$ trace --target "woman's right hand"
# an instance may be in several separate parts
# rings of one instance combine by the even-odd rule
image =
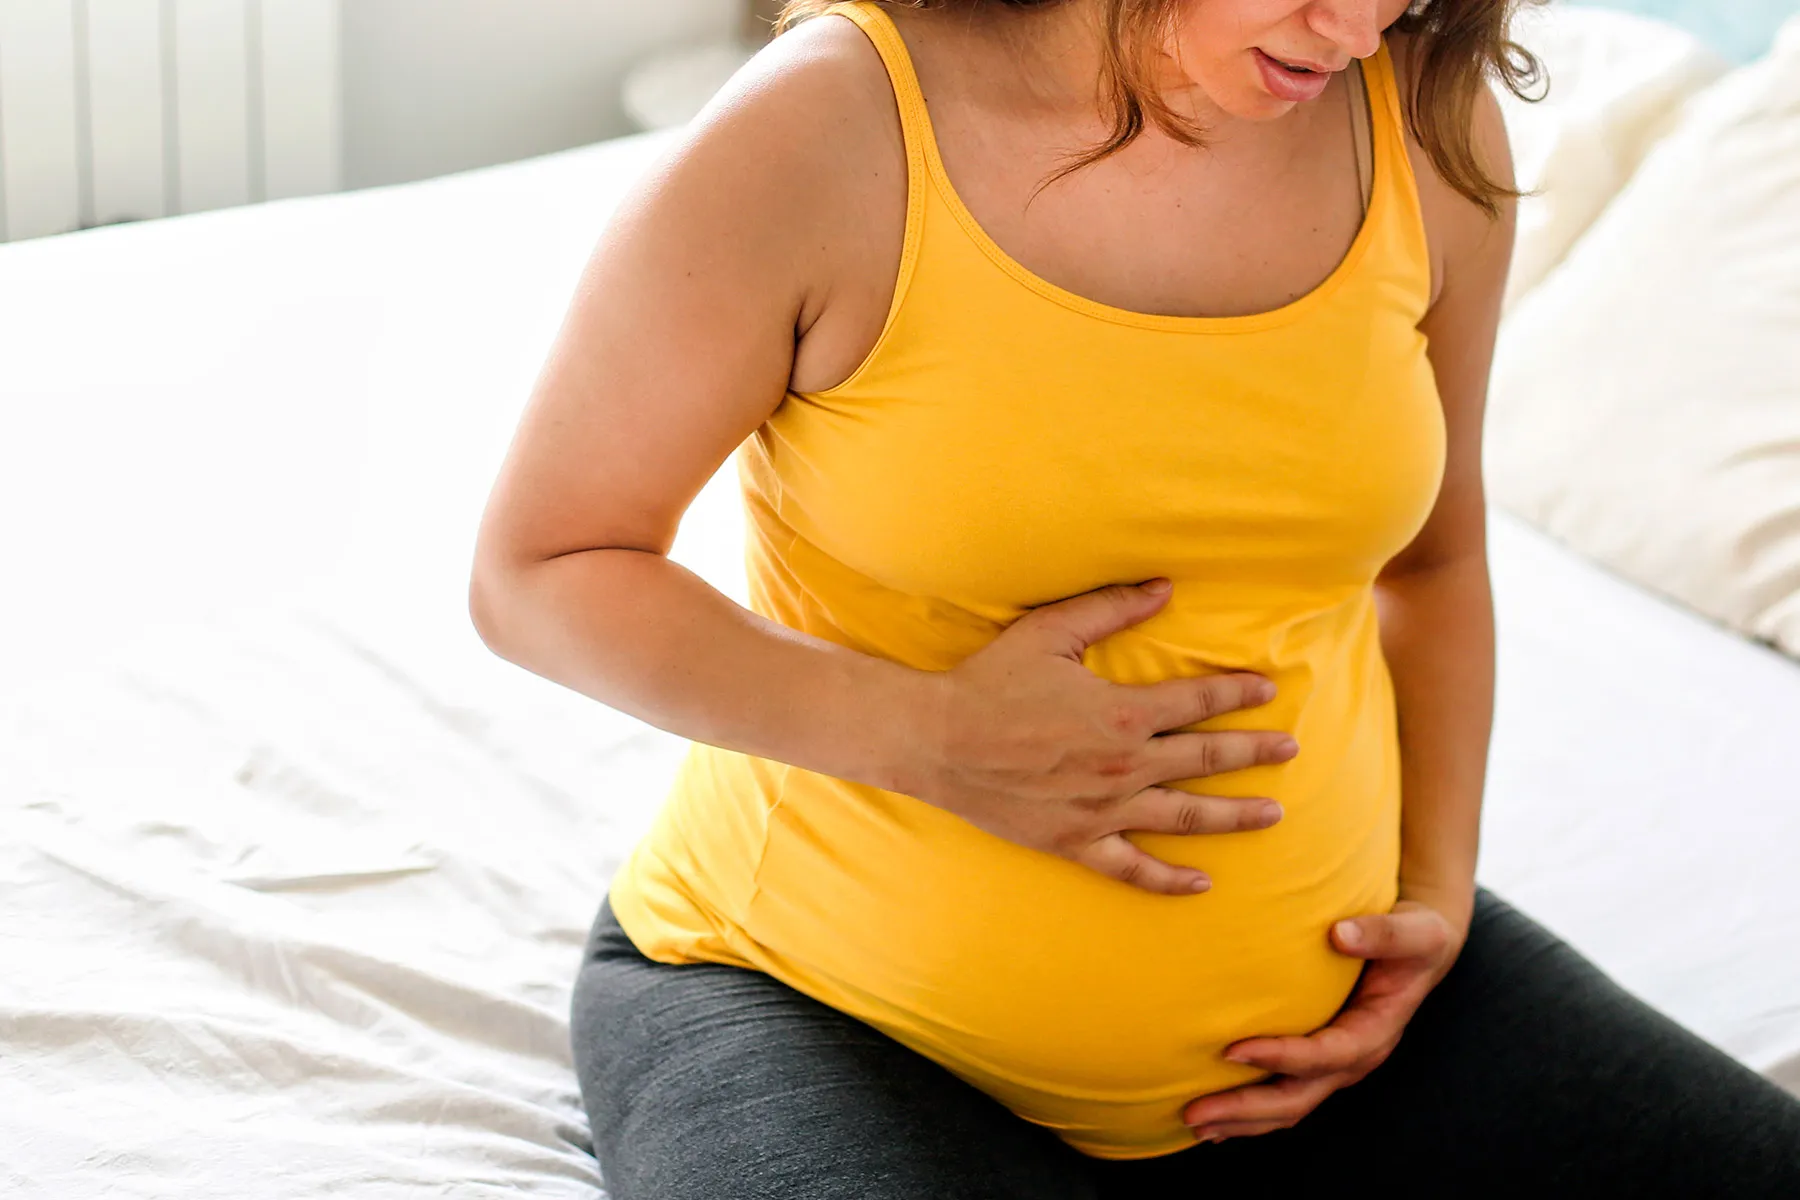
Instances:
[[[1186,835],[1261,830],[1282,818],[1273,799],[1202,795],[1159,785],[1289,760],[1299,749],[1293,737],[1279,731],[1229,730],[1164,733],[1232,710],[1265,704],[1276,694],[1273,682],[1249,671],[1174,679],[1146,685],[1119,685],[1096,676],[1082,664],[1083,650],[1110,634],[1150,617],[1166,603],[1170,590],[1152,591],[1153,582],[1108,586],[1030,610],[987,645],[935,679],[932,767],[919,797],[1011,842],[1066,858],[1125,883],[1158,893],[1189,894],[1211,887],[1205,872],[1156,859],[1123,835],[1128,829]]]

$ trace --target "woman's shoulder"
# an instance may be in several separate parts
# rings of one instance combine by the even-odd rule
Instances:
[[[1417,189],[1433,263],[1433,301],[1437,296],[1446,271],[1454,269],[1456,261],[1484,243],[1495,221],[1486,211],[1450,183],[1443,170],[1421,143],[1418,131],[1424,123],[1416,109],[1421,100],[1419,82],[1424,63],[1423,35],[1414,31],[1391,29],[1384,33],[1404,124],[1403,134]],[[1466,111],[1468,145],[1488,172],[1504,184],[1513,184],[1513,166],[1503,112],[1492,84],[1483,79]],[[1502,219],[1510,223],[1512,205],[1501,201]]]
[[[827,16],[808,20],[780,35],[756,53],[674,138],[656,170],[639,186],[659,199],[659,217],[679,224],[688,236],[708,241],[721,254],[745,254],[782,264],[783,273],[798,273],[806,292],[826,293],[842,268],[843,248],[871,239],[871,227],[904,225],[906,144],[882,57],[864,33],[844,17]]]
[[[739,159],[764,164],[769,171],[791,175],[800,188],[816,186],[860,157],[903,148],[897,113],[883,61],[868,37],[847,18],[823,16],[803,22],[770,41],[725,84],[689,124],[679,142],[682,151],[727,143]]]
[[[783,213],[835,207],[842,199],[834,187],[866,176],[868,165],[887,156],[904,158],[904,141],[882,58],[867,36],[846,18],[826,15],[800,23],[759,49],[672,138],[661,162],[663,176],[681,171],[706,176],[718,187],[766,198],[772,193],[790,200]]]
[[[1416,109],[1421,100],[1419,82],[1425,59],[1423,35],[1416,31],[1390,28],[1383,36],[1390,58],[1410,148],[1423,155],[1416,133],[1422,123]],[[1473,102],[1466,111],[1468,142],[1489,171],[1510,173],[1511,165],[1507,135],[1502,109],[1492,83],[1484,78],[1475,91]],[[1508,173],[1502,182],[1512,182]]]
[[[794,370],[808,379],[820,374],[817,327],[836,328],[866,308],[877,328],[889,297],[870,281],[892,280],[902,253],[908,203],[907,158],[899,112],[881,55],[864,31],[840,15],[809,19],[778,36],[755,54],[678,134],[621,205],[617,241],[660,247],[657,271],[679,269],[697,276],[717,304],[742,309],[757,307],[777,314],[790,335],[802,335]]]

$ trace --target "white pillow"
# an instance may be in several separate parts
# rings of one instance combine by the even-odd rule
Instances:
[[[1540,103],[1522,102],[1503,86],[1496,86],[1512,144],[1517,184],[1527,191],[1543,191],[1520,202],[1517,241],[1505,303],[1508,308],[1544,278],[1630,177],[1653,142],[1672,125],[1684,101],[1728,71],[1727,61],[1687,31],[1667,22],[1603,9],[1556,6],[1523,9],[1513,29],[1515,38],[1546,64],[1551,88]]]
[[[1492,381],[1485,463],[1490,494],[1499,504],[1613,570],[1800,657],[1800,16],[1789,20],[1767,58],[1734,71],[1699,95],[1582,240],[1502,326]]]

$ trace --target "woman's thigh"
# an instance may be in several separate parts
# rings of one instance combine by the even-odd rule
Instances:
[[[756,971],[710,963],[674,965],[653,962],[636,951],[604,901],[590,933],[571,1005],[573,1059],[601,1170],[614,1200],[1094,1200],[1081,1154],[939,1066],[868,1025]]]
[[[1459,961],[1417,1011],[1393,1055],[1360,1083],[1335,1093],[1290,1130],[1192,1147],[1161,1159],[1105,1164],[1099,1175],[1102,1197],[1189,1197],[1226,1183],[1326,1187],[1360,1177],[1387,1196],[1661,1196],[1800,1197],[1800,1101],[1628,993],[1575,950],[1484,889]]]

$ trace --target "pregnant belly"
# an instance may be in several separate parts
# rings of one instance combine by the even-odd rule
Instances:
[[[1389,909],[1395,898],[1399,849],[1399,777],[1390,704],[1376,703],[1311,730],[1295,728],[1303,753],[1288,762],[1174,785],[1217,795],[1273,795],[1284,803],[1284,821],[1264,831],[1214,836],[1129,835],[1152,854],[1209,871],[1215,887],[1194,897],[1150,894],[1054,856],[1016,846],[914,798],[795,769],[784,778],[738,943],[759,969],[870,1023],[1096,1158],[1134,1158],[1174,1152],[1193,1143],[1179,1115],[1191,1098],[1258,1078],[1260,1072],[1222,1059],[1227,1044],[1250,1035],[1307,1033],[1330,1020],[1354,987],[1362,963],[1330,948],[1326,932],[1336,918]],[[1242,713],[1242,727],[1280,727]]]

